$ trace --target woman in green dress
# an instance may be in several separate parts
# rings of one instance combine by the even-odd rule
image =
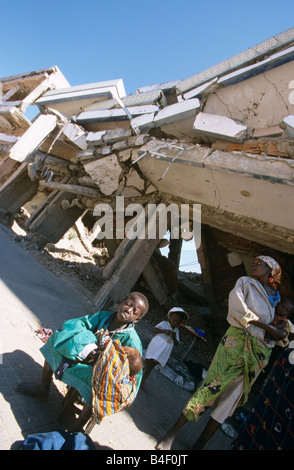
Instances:
[[[245,403],[252,385],[261,371],[267,364],[272,350],[277,340],[283,337],[285,331],[270,324],[274,321],[275,306],[281,300],[277,289],[281,276],[281,268],[274,259],[267,256],[260,256],[252,263],[252,277],[245,276],[240,278],[230,293],[227,320],[230,325],[217,349],[206,377],[188,402],[179,418],[156,447],[158,449],[165,450],[170,449],[177,434],[188,421],[197,420],[209,407],[213,408],[208,424],[199,438],[191,448],[196,449],[202,449],[218,428],[235,410],[237,406]]]

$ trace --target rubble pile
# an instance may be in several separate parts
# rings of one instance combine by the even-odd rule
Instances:
[[[24,233],[19,240],[29,250],[35,250],[42,262],[54,259],[54,269],[78,278],[91,294],[93,304],[97,310],[114,306],[138,284],[143,286],[158,303],[150,323],[156,323],[176,299],[193,312],[196,327],[210,323],[213,333],[206,344],[212,344],[221,334],[227,296],[238,277],[250,273],[251,259],[261,253],[273,256],[282,267],[284,278],[283,295],[294,295],[294,223],[291,215],[292,208],[294,161],[294,106],[293,89],[294,29],[292,28],[190,78],[140,88],[127,97],[122,78],[72,87],[57,66],[0,79],[0,222],[12,226],[17,220]],[[183,240],[193,239],[201,269],[201,284],[177,275]],[[167,264],[160,258],[160,247],[168,233],[170,246]],[[61,244],[71,229],[77,235],[71,243]],[[200,309],[206,306],[211,309],[215,322],[206,317]],[[33,107],[37,113],[30,119],[27,112]]]

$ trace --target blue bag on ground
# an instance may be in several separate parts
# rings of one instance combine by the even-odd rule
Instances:
[[[89,436],[82,433],[71,433],[63,431],[53,431],[53,432],[33,434],[27,436],[21,447],[21,450],[96,450],[93,442]]]

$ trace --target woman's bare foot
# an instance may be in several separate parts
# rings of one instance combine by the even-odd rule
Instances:
[[[170,429],[166,434],[162,440],[156,445],[155,449],[160,450],[170,450],[172,446],[173,442],[175,438],[178,433],[187,422],[187,418],[185,417],[183,413],[182,413],[175,424]]]
[[[175,438],[175,435],[170,433],[167,433],[161,441],[156,445],[155,449],[160,450],[170,450],[172,446],[173,442]]]
[[[33,384],[21,383],[14,386],[14,390],[18,393],[22,394],[23,395],[33,396],[34,397],[43,399],[47,397],[48,395],[48,390],[46,390],[41,386],[38,384]]]

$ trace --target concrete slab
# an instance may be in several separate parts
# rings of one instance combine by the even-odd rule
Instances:
[[[241,141],[245,138],[247,127],[241,123],[236,122],[236,121],[225,116],[214,114],[200,112],[196,117],[193,127],[196,133],[216,138],[223,138],[235,141]]]

